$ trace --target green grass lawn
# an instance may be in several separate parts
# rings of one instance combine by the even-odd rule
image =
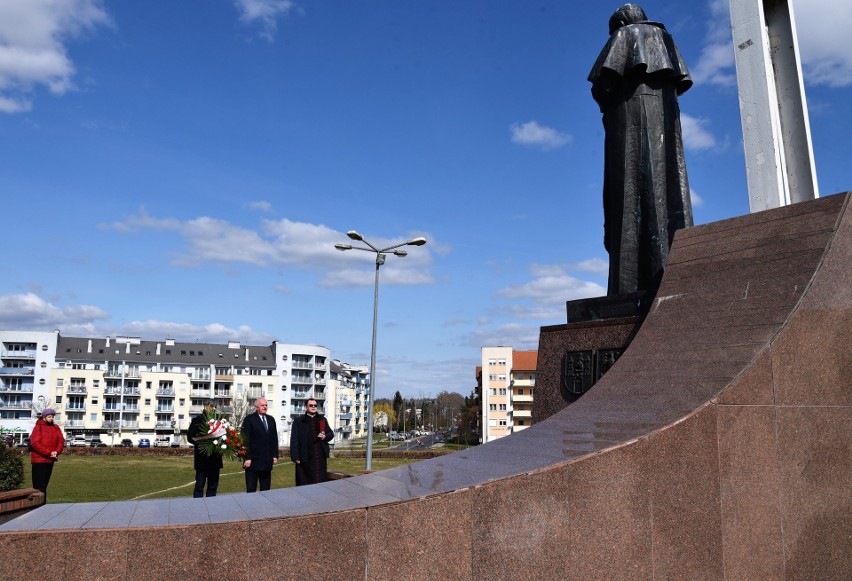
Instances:
[[[63,455],[55,466],[48,488],[48,503],[112,501],[146,498],[191,497],[195,478],[192,456],[87,456]],[[219,493],[245,492],[245,477],[239,463],[226,461],[220,477]],[[272,489],[294,486],[294,466],[287,458],[282,458],[272,473]],[[330,458],[329,470],[357,475],[364,467],[364,458]],[[383,459],[373,458],[373,470],[382,470],[417,461],[412,459]],[[24,456],[25,487],[31,487],[31,472],[29,455]]]

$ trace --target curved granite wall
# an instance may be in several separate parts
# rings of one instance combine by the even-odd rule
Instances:
[[[0,578],[30,579],[44,574],[66,579],[121,579],[302,577],[305,562],[317,567],[316,579],[518,579],[541,575],[562,579],[713,579],[844,578],[852,568],[849,527],[852,472],[850,445],[852,286],[849,279],[852,220],[847,210],[849,193],[678,232],[654,307],[628,350],[590,392],[560,413],[518,434],[466,451],[382,472],[314,486],[211,498],[47,505],[0,527]]]

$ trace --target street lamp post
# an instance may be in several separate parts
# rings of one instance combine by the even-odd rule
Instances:
[[[375,261],[374,303],[373,316],[371,358],[370,371],[370,397],[367,412],[368,412],[367,427],[368,435],[365,470],[372,470],[372,459],[374,414],[375,380],[377,322],[378,306],[379,274],[380,266],[384,264],[386,255],[390,253],[400,257],[406,256],[408,252],[398,249],[405,245],[421,246],[427,243],[426,239],[422,237],[415,238],[383,249],[379,249],[363,238],[361,234],[354,230],[346,233],[351,240],[364,243],[368,247],[355,246],[348,244],[335,244],[336,249],[343,251],[355,249],[375,253]]]

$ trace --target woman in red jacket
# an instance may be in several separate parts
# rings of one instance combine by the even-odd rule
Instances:
[[[64,446],[64,439],[61,428],[54,423],[56,411],[51,408],[45,408],[37,421],[34,429],[30,437],[32,476],[33,487],[44,493],[46,504],[47,500],[47,488],[52,472],[54,463],[58,460],[58,456],[62,453]]]

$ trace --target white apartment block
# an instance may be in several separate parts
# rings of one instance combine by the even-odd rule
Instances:
[[[370,393],[369,371],[366,365],[355,366],[335,360],[331,364],[331,384],[334,395],[326,409],[325,413],[335,433],[335,442],[341,443],[358,438],[363,438],[367,436],[367,424],[371,398]]]
[[[50,394],[50,377],[55,358],[58,332],[0,331],[0,430],[4,436],[11,435],[18,441],[29,435],[34,426],[36,415],[52,401]]]
[[[537,351],[515,351],[510,347],[482,347],[481,368],[478,370],[482,421],[482,441],[485,443],[527,428],[532,424],[532,408],[537,360]]]
[[[282,447],[288,445],[291,421],[304,412],[307,398],[317,399],[321,409],[331,418],[336,418],[340,407],[337,394],[329,394],[330,350],[321,346],[274,343],[265,346],[243,345],[235,341],[224,343],[186,343],[173,340],[149,341],[138,337],[88,338],[63,337],[57,332],[0,331],[0,428],[4,434],[11,433],[19,440],[30,433],[42,408],[51,406],[57,410],[57,421],[68,438],[81,435],[88,439],[98,435],[106,444],[116,444],[126,438],[136,443],[142,438],[168,438],[183,441],[191,418],[201,412],[204,400],[213,398],[221,409],[253,411],[254,400],[262,396],[268,400],[270,414],[277,418]],[[347,375],[346,384],[351,385],[353,396],[346,401],[359,402],[358,429],[349,432],[360,435],[361,410],[369,395],[368,376],[363,365]]]

